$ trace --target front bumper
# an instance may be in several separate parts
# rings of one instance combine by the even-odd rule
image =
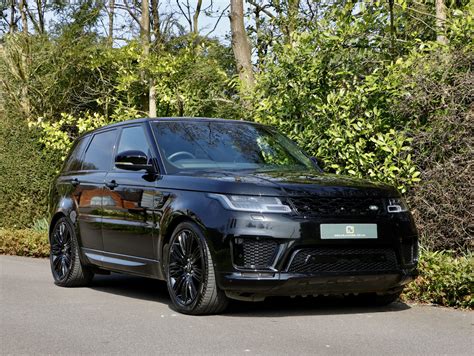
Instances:
[[[220,284],[223,289],[231,295],[236,297],[241,296],[282,296],[305,295],[333,295],[367,293],[388,293],[397,291],[402,289],[404,285],[412,281],[416,276],[416,270],[410,271],[401,271],[400,273],[376,274],[352,275],[347,274],[325,275],[306,275],[283,273],[276,273],[272,276],[268,273],[242,273],[238,272],[219,275]]]
[[[411,213],[381,214],[376,217],[365,217],[357,216],[308,218],[289,214],[256,214],[224,210],[216,204],[216,214],[211,208],[203,220],[215,266],[217,281],[220,288],[231,294],[272,296],[285,295],[366,293],[370,292],[387,293],[401,289],[416,276],[418,237]],[[373,240],[333,240],[321,239],[319,226],[324,223],[377,223],[378,238]],[[317,266],[303,259],[305,263],[293,264],[296,254],[302,252],[311,257]],[[341,268],[332,270],[330,266],[318,264],[322,260],[339,259],[344,260],[334,262]],[[380,260],[382,254],[385,259]]]

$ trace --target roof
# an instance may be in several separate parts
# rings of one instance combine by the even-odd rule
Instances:
[[[224,122],[228,123],[231,122],[237,124],[256,124],[255,122],[240,120],[227,119],[217,118],[195,117],[158,117],[154,118],[144,118],[132,119],[123,121],[116,123],[110,124],[87,132],[80,136],[81,137],[97,131],[102,130],[108,128],[119,127],[125,125],[136,123],[151,122],[165,122],[169,121],[174,122],[184,121],[201,122],[210,122],[208,121],[217,122]]]

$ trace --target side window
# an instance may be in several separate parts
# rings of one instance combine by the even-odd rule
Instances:
[[[86,152],[82,165],[82,170],[109,170],[111,166],[112,161],[112,157],[117,134],[117,130],[112,130],[110,131],[103,132],[94,135],[90,144]]]
[[[122,129],[122,131],[118,147],[117,152],[118,153],[129,150],[138,150],[143,152],[148,155],[149,147],[147,139],[144,130],[142,126],[134,126],[132,127],[127,127]]]
[[[117,153],[118,155],[122,152],[130,150],[136,150],[141,151],[146,154],[149,159],[151,158],[151,152],[145,132],[142,126],[123,127],[118,146]]]
[[[81,157],[87,144],[89,140],[89,137],[83,137],[75,144],[65,164],[63,171],[66,172],[77,171],[81,169],[82,161],[81,162]]]

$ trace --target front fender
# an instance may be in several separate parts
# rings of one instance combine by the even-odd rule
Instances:
[[[222,208],[219,202],[208,197],[205,192],[181,191],[175,191],[170,193],[163,208],[161,217],[158,219],[157,253],[158,260],[161,261],[160,266],[161,274],[160,278],[165,279],[164,267],[166,262],[165,258],[166,254],[165,248],[171,238],[173,232],[180,223],[186,221],[192,222],[199,226],[205,237],[212,255],[215,251],[215,240],[213,239],[212,228],[216,223],[218,214]]]

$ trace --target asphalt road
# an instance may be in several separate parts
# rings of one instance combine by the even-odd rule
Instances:
[[[163,283],[147,279],[117,275],[95,277],[92,287],[68,289],[54,286],[50,273],[48,260],[5,256],[0,256],[1,281],[0,300],[0,354],[7,354],[198,354],[455,354],[473,354],[473,313],[427,306],[412,306],[397,302],[386,308],[371,308],[347,304],[344,300],[323,298],[285,298],[271,299],[261,303],[235,303],[225,315],[195,317],[178,314],[170,308],[166,287]]]

